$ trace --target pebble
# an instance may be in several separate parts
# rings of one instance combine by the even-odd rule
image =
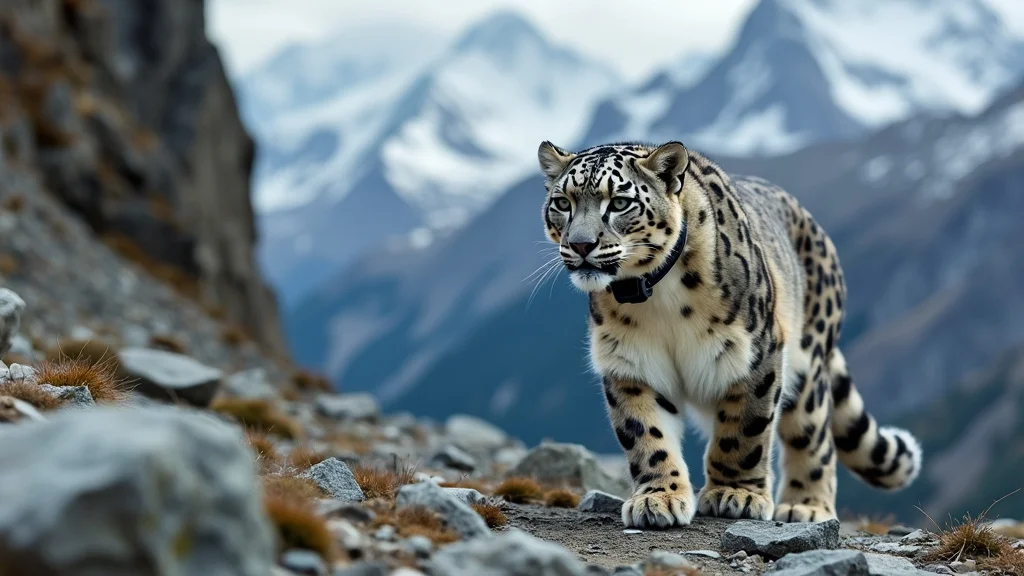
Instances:
[[[643,531],[638,529],[623,529],[623,534],[631,535],[634,534],[639,534],[643,533]]]
[[[922,550],[922,546],[904,544],[897,542],[879,542],[870,546],[871,551],[902,556],[912,556]]]
[[[700,556],[709,558],[714,559],[720,559],[722,555],[717,552],[710,550],[694,550],[692,551],[685,551],[683,554],[691,556]]]
[[[961,562],[959,561],[951,562],[950,567],[957,573],[968,573],[973,572],[977,570],[977,563],[974,559],[970,559]]]
[[[293,573],[304,576],[325,576],[327,573],[327,567],[323,559],[316,553],[308,550],[298,549],[291,549],[286,551],[281,555],[280,564]]]
[[[691,567],[692,565],[683,555],[661,550],[652,550],[644,562],[645,571],[656,568],[666,569],[671,570]]]
[[[925,571],[934,573],[948,575],[952,575],[956,573],[948,566],[943,564],[930,564],[923,567]]]
[[[914,544],[935,541],[936,539],[931,533],[918,529],[900,538],[899,542],[905,544]]]
[[[620,514],[624,503],[622,499],[611,494],[597,490],[589,490],[583,497],[578,505],[578,509],[585,512],[600,513]]]
[[[423,558],[428,557],[434,548],[433,542],[427,537],[419,535],[415,535],[406,539],[404,543],[409,550],[411,552],[418,557]]]
[[[384,541],[390,541],[394,540],[396,533],[396,528],[390,525],[383,525],[375,532],[374,536],[377,540]]]

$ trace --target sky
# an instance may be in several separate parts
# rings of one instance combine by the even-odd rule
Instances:
[[[732,40],[743,19],[755,4],[753,0],[609,0],[307,0],[212,0],[208,5],[208,29],[215,42],[220,46],[231,74],[243,74],[288,42],[318,39],[347,27],[381,23],[385,21],[417,22],[442,34],[452,36],[494,10],[513,8],[529,19],[553,40],[614,67],[626,80],[641,80],[661,65],[677,60],[688,51],[715,52],[724,49]]]

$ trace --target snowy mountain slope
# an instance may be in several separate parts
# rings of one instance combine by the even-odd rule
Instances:
[[[996,13],[982,0],[761,0],[746,20],[732,48],[696,83],[659,97],[650,107],[636,107],[636,93],[601,103],[591,124],[585,144],[618,139],[666,140],[681,139],[711,152],[735,155],[783,153],[811,143],[850,138],[921,112],[977,113],[1024,74],[1024,44],[1011,33]]]
[[[499,13],[473,27],[409,81],[399,73],[366,80],[319,106],[283,113],[262,139],[270,143],[258,169],[255,186],[263,207],[262,265],[286,300],[334,272],[367,247],[402,239],[424,246],[437,234],[461,226],[470,216],[485,208],[504,190],[534,169],[536,144],[548,137],[568,142],[579,138],[595,102],[610,92],[618,81],[612,72],[544,39],[530,23],[513,13]],[[339,227],[342,218],[362,218],[361,230],[373,222],[372,232],[361,236]],[[368,208],[381,203],[403,203],[402,218]],[[309,276],[308,262],[317,261],[317,279]]]

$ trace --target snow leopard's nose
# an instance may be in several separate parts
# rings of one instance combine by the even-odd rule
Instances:
[[[569,244],[572,250],[582,257],[584,258],[588,255],[599,245],[596,241],[594,242],[573,242]]]

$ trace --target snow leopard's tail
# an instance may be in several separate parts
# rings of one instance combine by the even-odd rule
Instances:
[[[867,411],[861,396],[852,382],[845,359],[837,347],[833,351],[829,366],[832,382],[831,386],[834,409],[832,423],[832,430],[839,460],[863,481],[877,488],[892,491],[901,489],[911,484],[921,470],[922,450],[917,440],[908,431],[891,427],[880,427],[875,420]]]

